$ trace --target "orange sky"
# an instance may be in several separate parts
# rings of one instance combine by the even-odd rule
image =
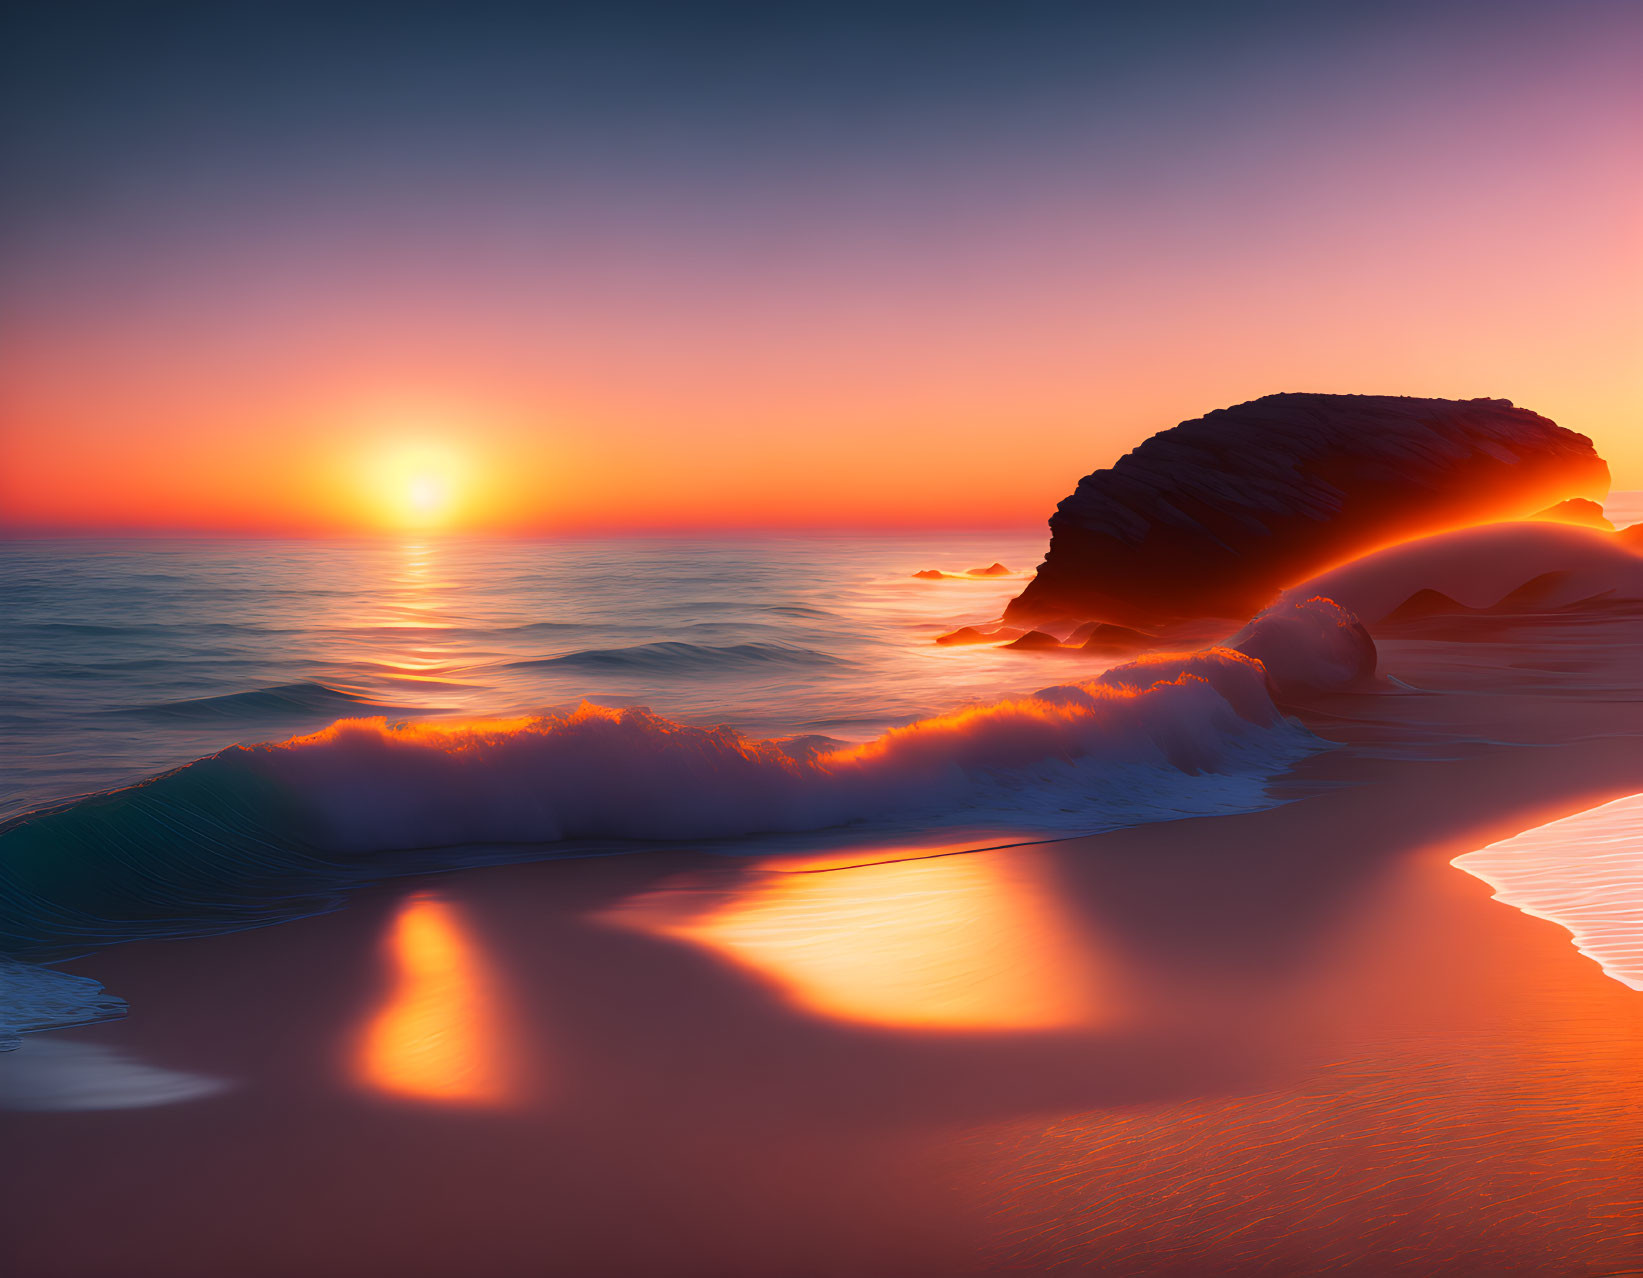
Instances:
[[[567,196],[552,173],[517,180],[501,165],[433,183],[428,172],[292,174],[253,153],[245,168],[188,187],[185,160],[154,194],[31,225],[4,242],[8,288],[0,309],[0,527],[327,533],[412,526],[411,486],[440,488],[429,522],[481,532],[749,527],[1040,524],[1079,478],[1158,430],[1215,408],[1282,390],[1506,397],[1593,437],[1621,488],[1643,488],[1643,195],[1637,82],[1600,24],[1554,48],[1527,31],[1507,51],[1474,37],[1334,58],[1262,99],[1225,99],[1261,67],[1241,64],[1194,96],[1145,116],[1096,101],[1057,135],[1026,117],[996,138],[941,133],[869,154],[860,138],[796,165],[704,149],[680,170],[588,170]]]
[[[532,344],[419,325],[379,338],[368,314],[353,333],[266,336],[226,315],[220,332],[178,335],[145,323],[12,341],[4,405],[9,427],[0,446],[0,509],[10,525],[320,531],[394,526],[409,514],[399,498],[422,466],[449,482],[452,524],[477,530],[555,530],[757,526],[1040,523],[1081,475],[1177,420],[1279,389],[1505,396],[1592,436],[1623,487],[1643,487],[1635,302],[1643,282],[1597,269],[1610,245],[1588,240],[1547,263],[1539,278],[1494,276],[1480,252],[1446,264],[1427,258],[1436,278],[1414,306],[1398,286],[1375,287],[1387,264],[1373,259],[1330,272],[1338,293],[1319,297],[1302,263],[1285,279],[1260,281],[1264,262],[1204,279],[1136,281],[1099,291],[1046,285],[1000,314],[996,295],[925,301],[914,290],[879,307],[830,298],[767,321],[762,298],[735,299],[637,331],[607,330]],[[1548,332],[1545,317],[1576,311],[1585,323]]]

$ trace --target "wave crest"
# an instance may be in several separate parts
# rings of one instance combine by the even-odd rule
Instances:
[[[340,715],[367,713],[427,713],[412,707],[391,705],[366,695],[316,682],[297,682],[218,696],[172,701],[116,712],[120,714],[158,720],[200,721],[257,719],[266,720],[314,718],[324,715]]]
[[[612,672],[657,673],[702,673],[762,666],[782,667],[847,664],[838,658],[806,648],[772,643],[748,643],[724,646],[699,645],[678,641],[664,641],[621,648],[580,650],[553,657],[532,659],[511,663],[517,667],[554,667]]]
[[[1338,663],[1316,661],[1307,639],[1336,644],[1348,616],[1325,601],[1309,601],[1304,617],[1282,616],[1251,629],[1282,635],[1267,663],[1234,647],[1148,656],[1088,680],[920,720],[854,746],[816,737],[756,741],[728,727],[693,727],[641,709],[582,704],[573,710],[505,721],[441,724],[351,718],[283,743],[231,748],[143,783],[21,817],[0,826],[0,949],[16,952],[244,925],[323,908],[352,886],[387,875],[622,845],[692,842],[834,830],[844,839],[956,826],[1026,837],[1086,833],[1125,824],[1265,806],[1265,778],[1324,743],[1278,712],[1269,691],[1284,678],[1277,663],[1307,660],[1309,677]]]

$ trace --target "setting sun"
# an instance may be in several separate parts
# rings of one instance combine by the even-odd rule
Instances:
[[[400,528],[428,528],[449,526],[459,520],[465,508],[473,504],[473,469],[471,461],[447,446],[428,442],[395,446],[362,464],[369,506],[374,510],[377,522]]]
[[[409,509],[415,515],[423,519],[431,520],[437,518],[449,504],[451,494],[449,486],[443,477],[435,474],[423,474],[414,477],[410,482],[406,496]]]

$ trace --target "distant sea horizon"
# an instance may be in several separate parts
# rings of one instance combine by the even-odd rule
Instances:
[[[728,540],[751,537],[810,539],[869,537],[897,538],[955,535],[1037,536],[1048,546],[1047,518],[1004,521],[944,521],[915,523],[691,525],[665,526],[596,526],[565,528],[473,529],[451,526],[359,528],[246,528],[55,525],[0,525],[0,541],[179,541],[212,540],[354,542],[439,540],[443,541]],[[1643,521],[1643,488],[1613,490],[1601,503],[1607,517],[1619,528]]]

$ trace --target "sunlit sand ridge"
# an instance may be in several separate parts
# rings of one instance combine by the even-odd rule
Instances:
[[[1107,1009],[1089,946],[1065,921],[1037,862],[977,852],[822,871],[761,874],[744,889],[712,904],[689,892],[657,892],[615,912],[612,921],[653,933],[682,938],[729,957],[773,980],[793,1001],[814,1012],[841,1019],[919,1029],[1020,1031],[1062,1029],[1099,1022]]]
[[[386,940],[395,983],[383,1007],[371,1019],[359,1047],[355,1071],[365,1086],[390,1094],[432,1102],[487,1105],[502,1104],[515,1097],[516,1083],[502,1029],[502,1016],[494,981],[460,913],[451,904],[434,897],[419,894],[404,902]]]
[[[1455,859],[1452,863],[1494,887],[1496,898],[1531,915],[1553,921],[1571,932],[1577,949],[1600,964],[1609,976],[1633,989],[1643,991],[1643,796],[1643,792],[1549,823]]]

